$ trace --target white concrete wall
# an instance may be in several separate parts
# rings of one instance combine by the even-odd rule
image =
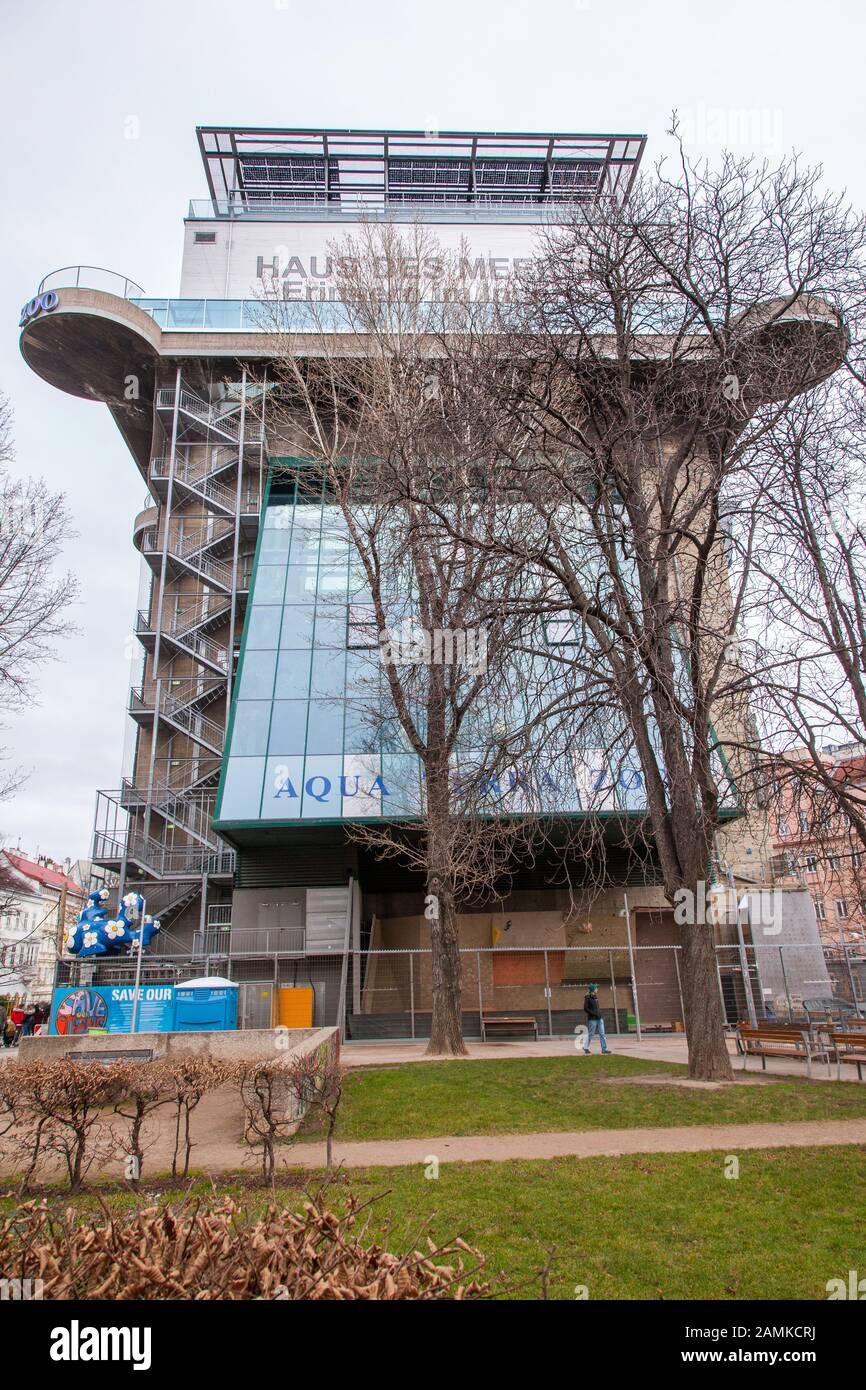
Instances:
[[[238,221],[186,221],[180,291],[181,298],[257,298],[262,292],[262,282],[257,275],[258,257],[269,267],[276,256],[280,269],[291,272],[286,278],[289,298],[308,298],[307,288],[327,285],[329,247],[347,236],[357,236],[361,229],[359,222]],[[487,273],[492,278],[504,277],[536,253],[539,225],[504,223],[430,223],[428,231],[446,250],[459,251],[465,240],[473,267],[479,256],[490,263]],[[215,243],[195,243],[195,232],[215,233]]]

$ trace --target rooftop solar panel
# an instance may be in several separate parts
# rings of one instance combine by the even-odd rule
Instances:
[[[275,205],[333,202],[343,208],[430,203],[475,203],[491,206],[579,202],[605,197],[626,198],[643,153],[646,136],[412,131],[370,131],[225,127],[199,127],[198,137],[216,215],[223,206],[235,214],[245,206],[261,208],[270,196]]]

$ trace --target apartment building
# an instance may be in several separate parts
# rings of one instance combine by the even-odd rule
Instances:
[[[50,1000],[55,978],[57,959],[66,929],[74,922],[85,901],[87,887],[82,883],[83,866],[57,863],[45,856],[30,857],[18,852],[0,850],[0,994],[19,997],[26,1002]]]

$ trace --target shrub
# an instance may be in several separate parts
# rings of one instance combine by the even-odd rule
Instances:
[[[245,1059],[233,1066],[232,1075],[244,1106],[245,1122],[244,1138],[251,1144],[260,1144],[262,1174],[268,1182],[273,1179],[275,1168],[275,1146],[278,1141],[292,1138],[297,1131],[300,1120],[311,1110],[318,1109],[327,1120],[327,1172],[331,1167],[331,1142],[342,1089],[342,1070],[329,1051],[321,1050],[291,1057],[265,1056]]]
[[[104,1107],[117,1098],[120,1080],[117,1068],[77,1063],[69,1058],[47,1062],[35,1061],[21,1062],[7,1068],[9,1084],[18,1090],[17,1117],[20,1128],[15,1133],[30,1160],[23,1181],[28,1183],[43,1153],[57,1153],[63,1160],[71,1189],[78,1191],[88,1170],[97,1159],[106,1159],[114,1150],[113,1138],[105,1133],[94,1135],[94,1129]]]
[[[232,1070],[230,1065],[215,1059],[191,1055],[169,1060],[162,1064],[169,1098],[175,1105],[175,1140],[171,1172],[173,1178],[188,1177],[192,1149],[191,1124],[192,1114],[206,1093],[223,1085],[231,1078]]]
[[[270,1206],[260,1220],[249,1219],[228,1199],[215,1207],[149,1208],[117,1217],[106,1214],[101,1224],[76,1225],[72,1210],[56,1217],[41,1206],[27,1204],[0,1226],[0,1267],[17,1277],[42,1280],[45,1299],[110,1299],[115,1300],[182,1299],[389,1300],[476,1299],[488,1296],[491,1286],[476,1279],[485,1264],[479,1253],[458,1239],[438,1247],[428,1239],[426,1253],[416,1249],[395,1256],[376,1244],[365,1244],[366,1226],[357,1229],[357,1204],[351,1198],[345,1215],[339,1216],[310,1199],[300,1212]]]
[[[155,1110],[177,1100],[177,1090],[173,1076],[164,1063],[158,1062],[127,1061],[114,1064],[119,1096],[114,1105],[114,1113],[128,1122],[128,1127],[120,1142],[121,1149],[127,1156],[126,1179],[135,1187],[140,1181],[144,1164],[143,1126],[146,1119]]]

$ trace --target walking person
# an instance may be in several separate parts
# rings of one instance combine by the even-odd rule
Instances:
[[[590,982],[584,1001],[584,1009],[587,1020],[587,1032],[584,1049],[585,1055],[589,1055],[592,1038],[597,1033],[600,1039],[602,1054],[607,1055],[611,1052],[607,1045],[603,1018],[601,1012],[598,994],[598,985]]]
[[[10,1017],[15,1026],[15,1030],[12,1041],[13,1046],[18,1044],[25,1015],[24,1007],[20,1004],[16,1004],[11,1011]]]

